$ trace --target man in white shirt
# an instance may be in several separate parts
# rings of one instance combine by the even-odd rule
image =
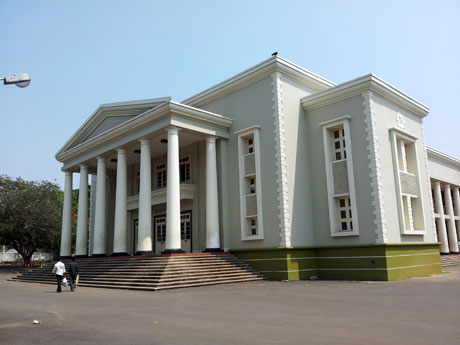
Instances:
[[[56,264],[55,263],[52,273],[56,274],[57,284],[57,292],[60,293],[61,291],[61,283],[65,272],[66,272],[64,263],[62,263],[60,257],[58,261]]]

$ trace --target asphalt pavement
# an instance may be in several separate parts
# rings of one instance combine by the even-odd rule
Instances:
[[[73,294],[68,287],[58,294],[54,285],[6,281],[12,274],[0,273],[0,344],[10,345],[105,344],[115,345],[170,344],[204,345],[269,344],[392,344],[460,344],[460,266],[447,268],[448,273],[426,278],[415,278],[400,282],[299,281],[293,282],[264,281],[152,292],[145,292],[87,288],[79,287]],[[34,324],[34,319],[41,323]]]

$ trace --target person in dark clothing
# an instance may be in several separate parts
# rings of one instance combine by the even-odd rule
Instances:
[[[75,261],[75,257],[72,257],[71,262],[69,265],[69,274],[71,290],[73,292],[75,289],[75,283],[78,273],[78,265]]]

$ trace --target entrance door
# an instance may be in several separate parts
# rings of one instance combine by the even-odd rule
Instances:
[[[192,211],[186,211],[181,213],[181,223],[180,227],[181,235],[181,249],[187,253],[191,253],[191,243],[192,221]],[[165,250],[166,232],[166,215],[154,216],[155,243],[155,254],[161,254],[161,252]]]
[[[136,219],[134,220],[133,229],[133,242],[132,240],[133,246],[133,252],[132,250],[133,255],[135,255],[137,251],[138,233],[138,223],[139,225],[138,219]]]
[[[161,254],[161,252],[165,250],[166,230],[166,218],[165,214],[160,216],[155,216],[154,218],[154,222],[155,244],[155,254]]]
[[[181,212],[181,249],[187,253],[191,253],[191,232],[192,226],[191,211]]]

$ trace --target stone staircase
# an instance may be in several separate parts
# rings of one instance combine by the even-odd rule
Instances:
[[[266,279],[241,260],[228,253],[218,254],[204,254],[194,254],[163,256],[143,257],[90,258],[77,260],[80,274],[79,286],[102,288],[140,290],[154,291],[158,290],[191,287],[252,281]],[[15,279],[20,282],[26,282],[56,284],[55,276],[51,272],[55,263],[51,263],[42,268],[35,268],[18,275]],[[65,261],[67,268],[69,261]]]
[[[449,255],[441,255],[441,263],[442,267],[460,265],[460,255],[458,254],[451,254]]]

